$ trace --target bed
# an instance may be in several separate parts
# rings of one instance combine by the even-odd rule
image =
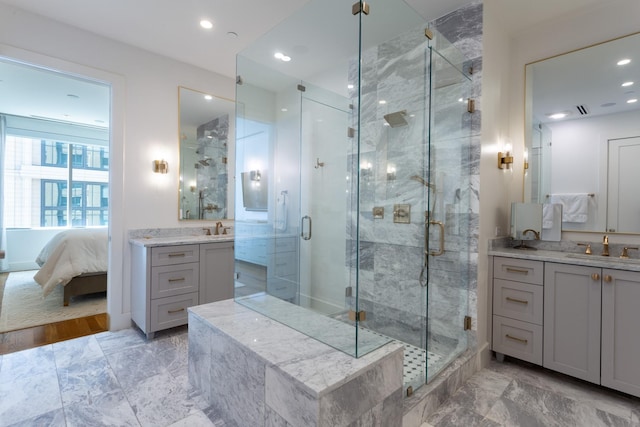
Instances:
[[[70,229],[56,234],[45,246],[37,257],[35,262],[41,267],[33,278],[43,289],[44,297],[48,296],[59,284],[64,287],[63,305],[68,307],[71,297],[107,291],[108,247],[108,238],[107,229]]]

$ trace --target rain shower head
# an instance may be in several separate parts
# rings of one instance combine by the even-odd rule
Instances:
[[[406,114],[406,110],[402,110],[384,115],[384,118],[386,121],[392,128],[404,126],[408,124],[404,117]]]
[[[429,188],[435,191],[436,188],[435,185],[428,182],[418,175],[414,175],[410,177],[410,179],[416,181]]]

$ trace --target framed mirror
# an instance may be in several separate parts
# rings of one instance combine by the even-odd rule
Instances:
[[[233,205],[229,199],[233,191],[229,191],[230,166],[234,162],[229,157],[234,138],[233,121],[236,102],[184,87],[178,87],[179,109],[179,151],[180,155],[179,220],[217,220],[233,218]]]
[[[563,206],[562,231],[640,233],[640,194],[635,187],[640,180],[640,170],[637,166],[640,151],[640,34],[631,35],[526,65],[524,202],[537,203],[557,203]]]

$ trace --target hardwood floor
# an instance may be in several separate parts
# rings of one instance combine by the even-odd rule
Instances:
[[[6,354],[57,342],[94,334],[108,330],[108,326],[107,313],[53,323],[4,333],[0,333],[0,354]]]

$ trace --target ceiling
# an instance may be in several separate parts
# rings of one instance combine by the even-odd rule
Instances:
[[[73,0],[0,0],[0,2],[39,15],[124,43],[227,76],[235,78],[236,55],[250,46],[256,47],[255,41],[259,39],[264,43],[273,27],[308,4],[309,0],[244,0],[240,1],[218,0],[111,0],[107,1]],[[106,113],[103,108],[93,111],[89,98],[74,98],[80,91],[91,92],[91,87],[79,88],[84,83],[76,79],[68,81],[71,86],[66,87],[58,75],[51,73],[41,75],[40,79],[55,79],[49,84],[35,85],[26,81],[19,84],[15,80],[22,76],[26,79],[30,73],[15,73],[14,65],[0,62],[0,111],[12,114],[21,114],[20,108],[25,108],[15,97],[31,105],[38,105],[38,110],[29,114],[41,116],[49,115],[57,120],[76,120],[82,123],[99,126]],[[554,16],[561,15],[599,0],[538,0],[534,2],[527,0],[486,0],[499,4],[500,18],[508,32],[516,32]],[[432,20],[475,1],[473,0],[405,0],[426,20]],[[306,48],[303,43],[318,45],[323,39],[332,40],[333,46],[341,47],[334,33],[339,29],[334,26],[319,34],[309,34],[304,42],[300,41],[292,49]],[[198,23],[203,18],[211,20],[214,26],[211,30],[203,30]],[[8,87],[23,88],[20,94],[6,92]],[[12,85],[6,80],[11,72]],[[304,30],[305,23],[295,23]],[[336,3],[344,0],[322,0]],[[380,30],[390,26],[376,25]],[[373,9],[378,0],[371,0]],[[46,88],[56,89],[49,92]]]

